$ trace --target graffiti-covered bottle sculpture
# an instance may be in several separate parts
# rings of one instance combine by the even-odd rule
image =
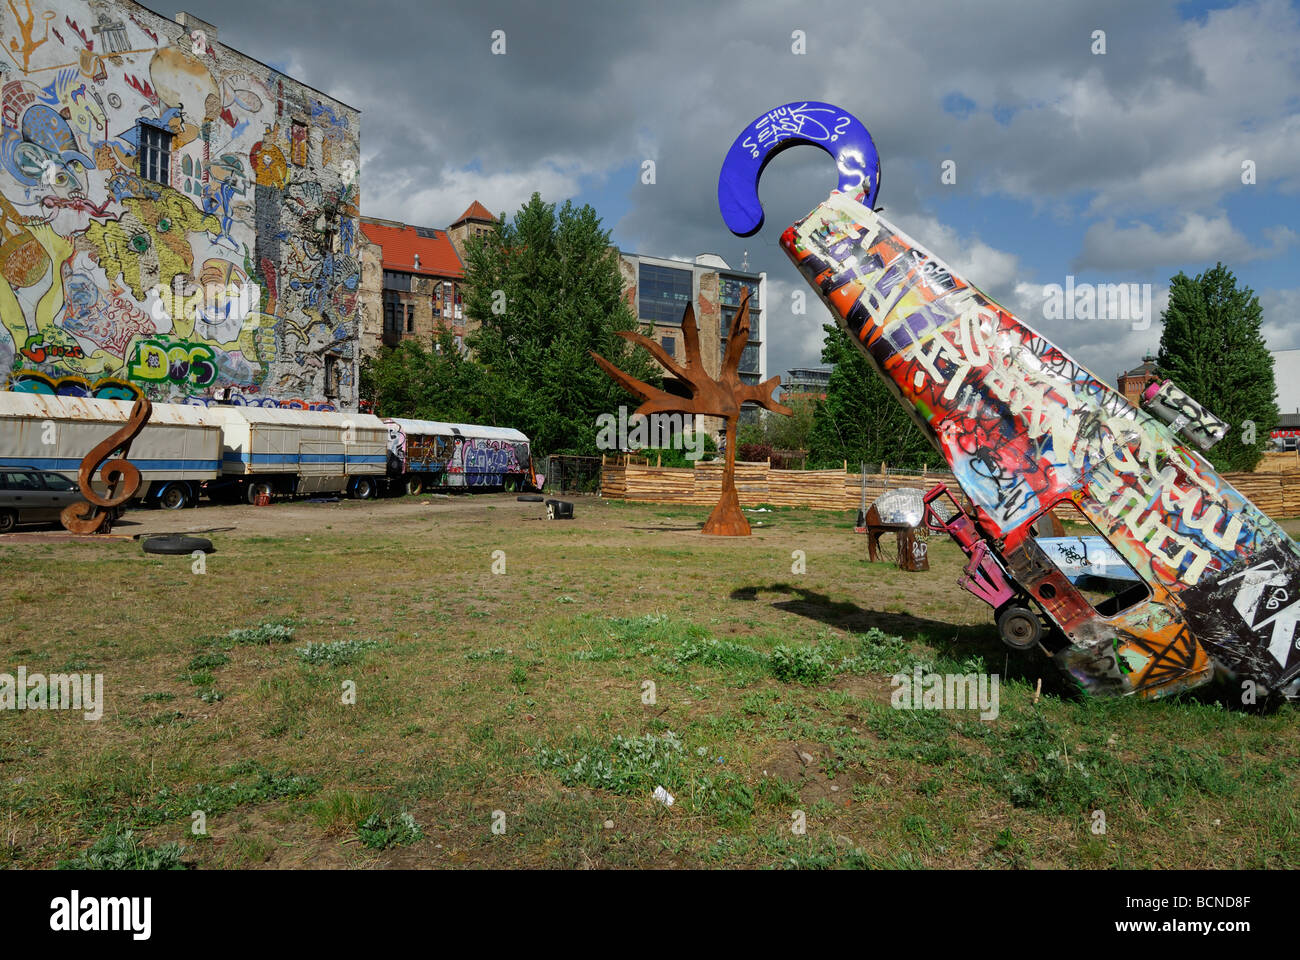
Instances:
[[[736,139],[719,178],[719,203],[728,226],[739,235],[753,234],[762,224],[757,181],[771,154],[796,143],[815,144],[835,156],[840,188],[781,235],[781,247],[948,463],[971,508],[945,521],[928,512],[928,522],[953,534],[970,559],[962,584],[993,606],[1004,640],[1015,648],[1039,647],[1084,690],[1096,694],[1164,695],[1206,683],[1219,671],[1255,690],[1297,695],[1300,661],[1295,628],[1300,615],[1300,552],[1291,539],[1161,420],[1132,403],[873,209],[880,176],[876,150],[861,124],[834,105],[800,101],[761,116]],[[1100,602],[1093,602],[1034,537],[1037,519],[1073,505],[1136,574],[1129,586]]]

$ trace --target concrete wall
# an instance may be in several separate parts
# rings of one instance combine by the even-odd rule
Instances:
[[[0,164],[0,382],[11,389],[118,394],[139,390],[158,400],[205,402],[218,388],[232,388],[248,402],[355,409],[360,267],[358,112],[218,43],[216,29],[194,20],[182,26],[127,0],[15,0],[0,7],[3,125]],[[172,134],[167,184],[142,176],[139,141],[142,119]],[[241,304],[231,291],[257,289]]]

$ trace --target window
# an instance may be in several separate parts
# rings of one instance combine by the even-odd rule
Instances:
[[[141,122],[138,124],[139,140],[139,171],[142,178],[165,185],[169,185],[169,172],[172,134],[167,129]]]
[[[62,475],[53,473],[41,474],[45,484],[48,489],[58,491],[73,491],[79,489],[79,484]]]
[[[661,343],[664,350],[671,357],[675,357],[675,337],[663,337]]]
[[[339,368],[339,357],[327,354],[324,358],[325,392],[327,398],[337,398],[338,394]]]
[[[414,332],[414,310],[412,305],[407,305],[406,312],[406,332],[409,333]]]
[[[757,375],[759,372],[759,349],[757,345],[751,344],[747,344],[743,349],[738,371],[745,373],[749,373]]]
[[[720,303],[738,308],[743,291],[748,290],[750,294],[750,306],[751,312],[760,308],[758,282],[734,277],[721,276],[719,286]]]
[[[638,318],[656,323],[680,325],[685,309],[692,301],[692,272],[688,269],[674,269],[642,263],[639,268],[639,295]]]
[[[35,475],[28,473],[11,472],[0,474],[0,487],[11,490],[40,490],[40,483]]]
[[[401,305],[394,296],[386,294],[384,304],[384,320],[383,329],[384,333],[389,333],[398,332],[398,311]]]
[[[1075,587],[1102,617],[1110,618],[1149,598],[1150,590],[1135,569],[1100,532],[1072,501],[1066,500],[1054,505],[1033,521],[1034,541],[1052,563]],[[1049,597],[1044,591],[1052,586],[1047,583],[1039,592],[1041,597]]]
[[[731,323],[738,312],[738,308],[723,305],[720,311],[720,335],[724,343],[729,336]],[[760,340],[760,331],[759,312],[751,306],[749,313],[749,342],[755,342]]]
[[[412,275],[408,273],[388,270],[384,270],[383,275],[383,285],[385,290],[394,290],[408,292],[411,290],[411,283]]]
[[[305,123],[295,120],[291,126],[291,142],[290,161],[297,166],[306,166],[308,159],[308,131]]]

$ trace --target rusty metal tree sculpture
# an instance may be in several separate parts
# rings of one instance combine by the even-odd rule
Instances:
[[[730,327],[726,351],[718,378],[709,377],[701,360],[699,334],[692,305],[686,307],[682,324],[686,366],[679,365],[658,343],[639,333],[622,330],[620,336],[647,349],[689,392],[689,397],[678,396],[648,385],[628,375],[593,351],[592,355],[600,368],[626,389],[644,400],[634,413],[641,415],[676,413],[719,416],[726,420],[726,454],[721,496],[703,529],[703,533],[724,536],[748,536],[751,530],[741,511],[735,483],[735,458],[738,417],[743,403],[749,401],[783,415],[790,415],[793,411],[772,399],[771,393],[780,383],[779,375],[756,385],[742,383],[737,370],[749,336],[749,293],[746,289]]]

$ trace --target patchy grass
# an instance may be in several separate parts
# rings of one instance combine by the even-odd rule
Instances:
[[[1300,861],[1300,741],[1293,707],[1263,713],[1222,708],[1212,694],[1158,702],[1080,700],[1044,657],[1009,653],[996,638],[987,609],[953,585],[964,559],[951,543],[931,540],[929,575],[870,564],[847,516],[779,508],[746,540],[702,538],[705,509],[579,500],[575,520],[551,523],[508,495],[199,510],[217,540],[205,574],[127,543],[0,543],[0,670],[103,672],[106,709],[98,722],[73,712],[33,711],[0,715],[0,867],[656,867],[779,868],[1286,867]],[[891,709],[889,677],[919,665],[939,672],[1000,674],[1000,716]],[[492,574],[493,550],[506,550],[508,574]],[[791,551],[805,551],[806,574],[792,574]],[[676,798],[669,807],[651,797],[660,785]]]

